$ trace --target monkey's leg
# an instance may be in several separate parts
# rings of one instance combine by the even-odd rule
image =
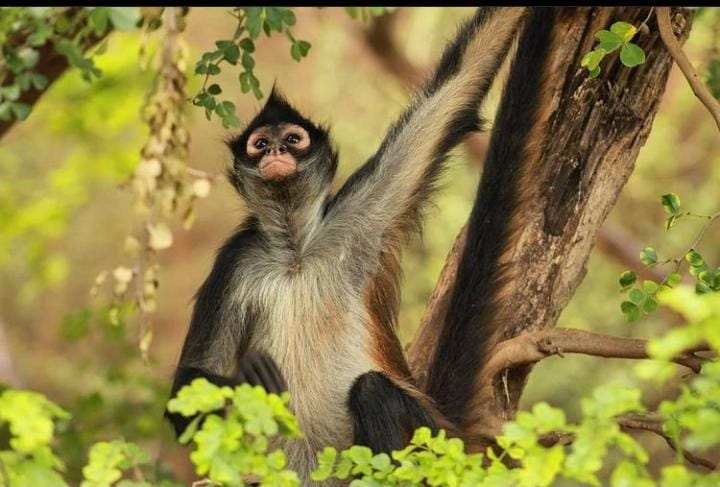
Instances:
[[[368,372],[358,377],[350,390],[348,404],[353,419],[355,432],[354,443],[370,447],[376,453],[383,452],[387,453],[404,448],[410,440],[415,429],[421,426],[427,426],[436,431],[436,423],[419,402],[384,374],[380,372]]]

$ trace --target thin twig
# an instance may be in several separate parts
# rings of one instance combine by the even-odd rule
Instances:
[[[650,358],[647,349],[647,340],[614,336],[569,328],[553,328],[555,329],[525,333],[500,343],[494,348],[481,374],[488,381],[492,381],[497,374],[506,369],[537,362],[548,357],[565,353],[576,353],[609,358],[644,359]],[[711,350],[703,346],[679,354],[671,361],[689,368],[695,372],[699,372],[704,359],[696,354],[696,352]]]
[[[670,14],[671,12],[670,7],[656,7],[656,17],[660,35],[668,51],[675,62],[681,70],[688,82],[694,94],[706,107],[713,117],[720,130],[720,105],[717,101],[707,89],[692,66],[681,46],[676,39],[672,29]]]
[[[679,446],[674,440],[663,431],[662,420],[659,416],[653,415],[630,414],[617,418],[618,424],[622,427],[628,429],[648,431],[656,434],[662,437],[673,450],[682,454],[686,461],[695,465],[701,466],[709,470],[714,470],[718,467],[715,463],[707,459],[695,455]]]

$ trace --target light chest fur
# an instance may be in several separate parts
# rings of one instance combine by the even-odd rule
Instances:
[[[249,346],[267,352],[277,363],[287,383],[291,396],[291,406],[305,435],[304,439],[281,445],[288,455],[289,467],[296,469],[304,469],[315,464],[316,452],[328,445],[346,449],[352,442],[352,424],[347,405],[349,389],[356,378],[364,373],[374,369],[366,344],[370,342],[366,325],[367,317],[357,294],[339,272],[326,264],[314,263],[311,258],[297,262],[259,254],[251,262],[243,281],[251,284],[237,297],[264,311]],[[303,485],[313,485],[306,481],[308,472],[300,471]]]

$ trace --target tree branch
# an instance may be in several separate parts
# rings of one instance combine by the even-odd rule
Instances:
[[[649,431],[663,438],[674,451],[680,451],[686,461],[692,464],[704,467],[709,470],[714,470],[718,467],[715,463],[707,459],[697,456],[677,445],[675,441],[663,431],[663,423],[661,418],[656,415],[645,415],[644,414],[630,414],[617,418],[617,422],[623,429]]]
[[[489,359],[481,375],[483,382],[491,382],[497,374],[504,370],[522,365],[535,363],[545,358],[555,355],[563,356],[564,353],[576,353],[609,358],[644,359],[650,358],[647,352],[647,340],[607,335],[571,328],[558,328],[524,333],[499,343],[492,351]],[[700,346],[684,352],[673,358],[673,362],[689,368],[695,372],[699,372],[704,359],[695,353],[709,350],[708,346]]]
[[[660,35],[669,53],[674,61],[682,71],[696,97],[705,105],[720,129],[720,105],[708,90],[700,79],[675,36],[672,29],[670,16],[671,12],[670,7],[656,7],[656,17]]]
[[[33,106],[39,99],[51,86],[69,68],[69,62],[67,58],[56,51],[53,40],[49,39],[46,43],[36,48],[38,53],[38,61],[34,72],[43,76],[49,81],[43,89],[38,89],[33,86],[21,93],[17,101],[27,105]],[[77,22],[80,17],[86,15],[82,7],[70,7],[61,16],[66,19],[68,25],[76,26],[75,31],[64,34],[69,38],[73,38],[85,26],[86,20]],[[111,32],[113,28],[109,27],[106,33],[101,36],[92,34],[82,40],[83,49],[88,49],[99,42]],[[18,120],[13,118],[6,121],[0,121],[0,140]],[[23,33],[20,38],[8,41],[10,45],[20,45],[30,33]],[[13,84],[15,76],[10,72],[5,81],[6,85]]]

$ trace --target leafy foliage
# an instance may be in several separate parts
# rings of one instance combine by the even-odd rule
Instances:
[[[594,35],[599,41],[592,51],[588,52],[581,60],[581,66],[586,67],[591,78],[597,77],[601,73],[600,63],[607,55],[619,49],[621,63],[628,67],[634,67],[645,62],[645,53],[638,45],[630,42],[637,32],[639,30],[631,24],[622,21],[613,23],[609,30],[600,30]]]
[[[4,58],[0,70],[0,120],[23,119],[31,109],[17,100],[29,89],[43,90],[49,81],[37,73],[39,48],[48,42],[96,86],[109,80],[92,57],[107,48],[104,43],[88,53],[84,46],[88,38],[141,25],[162,35],[167,57],[153,66],[156,76],[142,114],[149,133],[134,173],[126,160],[136,158],[137,148],[133,143],[112,152],[121,153],[124,161],[112,162],[94,148],[47,173],[42,197],[30,202],[15,202],[17,173],[0,178],[0,214],[3,224],[2,243],[32,229],[45,232],[43,239],[64,232],[70,208],[86,201],[81,189],[101,173],[113,182],[126,175],[142,220],[140,233],[126,238],[121,246],[132,263],[120,265],[99,274],[95,288],[108,283],[115,303],[99,314],[83,308],[64,317],[62,329],[69,340],[86,336],[94,316],[126,354],[100,374],[106,390],[86,392],[69,407],[75,419],[42,396],[26,391],[7,391],[0,395],[0,431],[10,437],[0,445],[0,485],[77,485],[81,481],[70,477],[74,455],[83,455],[91,443],[81,485],[178,485],[158,473],[157,461],[135,443],[119,439],[96,442],[98,432],[143,440],[158,437],[164,424],[146,411],[157,411],[166,391],[143,370],[131,367],[126,341],[133,340],[146,353],[152,337],[150,330],[128,331],[125,323],[135,304],[143,313],[155,310],[158,268],[154,254],[174,244],[169,217],[181,212],[184,226],[192,224],[194,200],[208,196],[214,177],[186,166],[188,137],[184,121],[187,50],[180,38],[186,10],[174,15],[174,29],[164,20],[170,17],[162,8],[126,9],[106,6],[77,9],[77,21],[65,18],[71,9],[10,7],[0,10],[0,42]],[[541,402],[509,423],[498,441],[502,448],[469,455],[460,440],[420,429],[407,448],[391,455],[377,454],[357,445],[339,453],[331,449],[321,452],[317,478],[355,476],[352,485],[552,485],[558,479],[597,486],[601,469],[610,469],[612,485],[704,485],[720,483],[717,474],[702,475],[685,467],[680,456],[655,479],[647,473],[648,453],[616,425],[617,415],[643,412],[638,391],[609,386],[584,401],[581,420],[570,425],[562,411]],[[274,436],[293,438],[299,434],[295,421],[285,407],[288,401],[254,388],[220,388],[199,381],[183,392],[171,406],[187,415],[201,414],[182,440],[193,447],[192,460],[207,485],[242,484],[245,474],[255,475],[265,485],[298,485],[297,476],[286,469],[283,451],[269,451]],[[663,262],[652,247],[645,248],[640,259],[649,266],[686,261],[697,288],[678,287],[681,275],[672,271],[663,282],[641,281],[631,272],[623,273],[619,282],[628,295],[626,315],[641,316],[664,304],[686,315],[689,323],[652,342],[651,353],[659,360],[639,369],[648,380],[664,380],[677,369],[665,361],[680,351],[707,340],[716,352],[720,344],[717,298],[718,273],[694,247],[679,258]],[[243,67],[238,79],[243,92],[263,96],[255,73],[255,41],[261,34],[284,33],[290,42],[290,56],[297,61],[306,56],[311,44],[294,39],[289,29],[295,25],[294,11],[286,8],[235,8],[240,34],[215,43],[216,49],[203,55],[194,70],[206,79],[201,105],[231,127],[239,123],[233,103],[218,99],[224,88],[209,81],[226,63]],[[664,401],[660,408],[666,434],[682,449],[703,451],[718,446],[718,363],[709,361],[674,401]],[[60,91],[67,104],[59,109],[82,138],[90,125],[104,126],[103,138],[93,131],[93,138],[100,146],[120,137],[103,107],[108,101],[93,101],[93,114],[76,105],[86,93]],[[637,63],[641,56],[627,37],[632,30],[621,26],[599,35],[597,48],[619,50],[624,64]],[[676,194],[662,197],[669,230],[685,213]],[[68,272],[67,264],[58,259],[37,264],[55,282]],[[347,7],[348,15],[367,20],[392,8]],[[134,111],[117,104],[118,90],[106,92],[114,111]],[[3,157],[4,169],[24,166],[22,158]],[[33,243],[28,252],[37,256],[45,251]],[[545,440],[554,437],[568,439],[547,447]],[[127,80],[111,80],[104,88],[120,83],[127,91]],[[597,70],[604,54],[592,60]],[[70,36],[72,24],[82,29]]]
[[[58,53],[65,57],[71,65],[80,70],[82,77],[88,81],[100,77],[102,73],[93,63],[92,52],[89,56],[84,52],[93,39],[101,38],[112,28],[123,30],[134,28],[139,18],[138,10],[119,7],[94,7],[78,8],[56,7],[7,7],[0,10],[0,44],[4,60],[0,65],[0,120],[7,121],[12,119],[25,120],[33,107],[19,100],[22,94],[32,89],[42,90],[47,86],[48,80],[44,74],[37,72],[40,50],[49,44]]]
[[[720,267],[713,270],[710,266],[696,249],[707,229],[720,217],[720,213],[711,216],[697,215],[682,210],[681,202],[679,196],[673,193],[668,193],[661,196],[661,203],[668,216],[665,221],[665,229],[669,231],[680,218],[690,216],[708,219],[707,223],[701,230],[698,236],[682,258],[668,259],[661,262],[655,249],[651,247],[644,248],[640,254],[640,260],[646,267],[651,268],[661,264],[674,263],[674,269],[660,282],[645,279],[640,285],[637,281],[637,275],[631,271],[625,271],[620,275],[619,282],[621,292],[626,292],[629,299],[621,302],[621,310],[628,321],[636,321],[643,316],[655,312],[658,308],[658,293],[676,287],[682,280],[682,275],[678,272],[683,259],[689,264],[688,272],[695,280],[695,289],[697,293],[702,294],[720,291]]]
[[[287,438],[297,438],[301,435],[296,419],[288,410],[289,395],[285,393],[281,396],[266,393],[262,387],[244,384],[235,388],[217,386],[200,377],[180,390],[177,396],[169,401],[167,410],[187,416],[197,416],[180,439],[184,443],[192,442],[194,449],[190,456],[199,475],[207,475],[211,481],[226,485],[241,485],[245,476],[260,479],[261,485],[276,486],[298,486],[300,481],[296,473],[285,469],[286,459],[283,450],[269,451],[269,439],[277,435]],[[214,413],[223,409],[223,417]]]
[[[55,419],[68,419],[69,414],[39,394],[28,391],[5,390],[0,396],[0,425],[8,424],[10,434],[9,450],[0,450],[0,464],[3,468],[0,478],[2,485],[38,485],[57,486],[66,485],[60,476],[65,466],[52,450],[50,444],[53,438]]]
[[[238,78],[242,92],[247,93],[251,91],[258,100],[264,96],[258,79],[254,73],[255,61],[254,57],[255,41],[263,31],[269,38],[274,32],[284,34],[291,43],[290,54],[293,59],[298,61],[307,56],[311,45],[308,41],[295,39],[290,28],[296,24],[296,17],[291,8],[277,7],[236,7],[230,12],[237,20],[237,26],[231,39],[215,41],[216,50],[205,52],[195,66],[195,74],[205,75],[205,80],[201,89],[192,99],[193,104],[204,108],[209,121],[213,113],[220,117],[224,127],[236,127],[240,125],[240,119],[235,115],[235,104],[227,100],[221,101],[216,97],[222,93],[220,85],[216,83],[208,85],[211,76],[216,76],[222,72],[222,64],[227,63],[236,67],[239,62],[243,69]]]

